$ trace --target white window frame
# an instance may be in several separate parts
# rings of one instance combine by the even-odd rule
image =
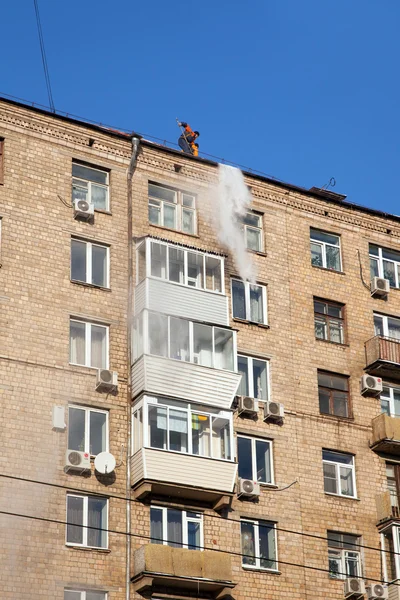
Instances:
[[[329,577],[332,579],[338,579],[342,580],[348,577],[362,577],[362,561],[361,552],[358,550],[353,550],[346,548],[342,548],[329,545],[329,531],[328,533],[328,569],[329,567],[329,560],[334,559],[339,565],[339,572],[337,576],[334,575],[329,572]],[[350,571],[347,567],[351,554],[356,555],[357,575],[349,575]],[[358,545],[361,541],[359,536],[353,536],[358,538]]]
[[[139,265],[139,252],[143,244],[145,244],[146,268],[146,278],[161,280],[165,281],[172,285],[189,287],[220,295],[225,295],[225,284],[224,259],[221,255],[211,254],[177,245],[164,242],[154,238],[146,238],[146,240],[138,245],[136,249],[137,255],[137,259],[136,264]],[[184,274],[182,283],[169,280],[169,253],[170,249],[182,251],[184,255]],[[203,263],[202,276],[203,282],[203,286],[192,286],[188,285],[188,253],[202,257]],[[220,261],[221,269],[221,291],[210,289],[206,286],[206,262],[207,258],[216,259]],[[151,255],[152,243],[158,244],[166,247],[166,266],[160,278],[151,274]],[[139,277],[139,270],[137,267],[136,272],[136,284],[140,284]]]
[[[74,180],[79,182],[80,181],[87,183],[87,200],[89,203],[93,203],[92,198],[92,183],[99,187],[106,189],[106,209],[99,209],[95,207],[94,208],[95,211],[103,211],[109,212],[110,208],[110,192],[109,171],[106,169],[91,166],[80,162],[76,160],[72,160],[72,165],[76,164],[76,165],[96,171],[98,171],[106,175],[106,179],[107,183],[103,184],[79,177],[73,175],[71,167],[72,181],[72,198],[73,196],[73,191],[74,187],[80,188],[82,191],[84,188],[79,186],[79,184],[74,184]]]
[[[245,358],[247,361],[247,370],[248,392],[248,396],[256,399],[262,402],[267,402],[270,398],[270,362],[269,360],[242,354],[239,351],[237,354],[237,370],[239,373],[238,364],[239,358]],[[256,398],[254,391],[253,363],[253,359],[254,360],[265,363],[266,367],[267,389],[266,398]]]
[[[273,441],[268,439],[249,436],[242,434],[237,434],[237,439],[242,438],[251,440],[251,447],[252,469],[252,480],[263,485],[275,485],[274,469],[273,446]],[[258,480],[257,475],[256,450],[256,442],[260,442],[268,444],[269,448],[269,452],[270,462],[269,466],[271,475],[271,481],[264,481]],[[239,453],[237,450],[237,459],[239,463]]]
[[[71,248],[70,275],[71,281],[76,282],[85,283],[99,287],[110,288],[110,248],[108,245],[95,242],[90,242],[86,240],[73,236],[71,239]],[[74,241],[86,244],[86,281],[75,279],[72,278],[72,244]],[[100,286],[92,282],[92,268],[93,264],[92,259],[92,250],[93,246],[102,248],[106,250],[106,280],[104,285]]]
[[[86,590],[78,590],[70,588],[66,588],[65,590],[64,588],[64,598],[65,596],[65,592],[69,592],[77,594],[77,593],[81,595],[80,596],[79,600],[86,600],[88,591],[90,593],[104,594],[103,595],[103,600],[108,600],[108,593],[101,590],[88,589]]]
[[[310,245],[313,244],[321,246],[322,250],[322,268],[324,268],[336,272],[343,272],[342,250],[341,247],[341,235],[335,234],[316,228],[310,228]],[[327,246],[337,248],[339,248],[340,268],[339,270],[327,268],[326,248]],[[318,231],[337,238],[338,240],[338,244],[331,244],[327,242],[320,241],[313,238],[313,230]],[[318,266],[317,264],[312,266]]]
[[[393,524],[383,530],[382,530],[380,535],[382,552],[381,552],[383,571],[383,580],[388,583],[399,580],[400,578],[400,526]],[[384,551],[385,547],[385,531],[391,530],[392,537],[393,541],[393,546],[395,569],[395,579],[389,579],[388,572],[388,564],[390,565],[391,558],[390,554],[386,551]]]
[[[179,510],[182,514],[182,548],[188,549],[188,523],[192,522],[200,524],[200,546],[198,549],[202,551],[204,550],[204,543],[203,520],[203,514],[195,511],[188,511],[175,508],[156,505],[151,504],[150,509],[162,510],[162,545],[168,546],[168,519],[167,521],[168,510]],[[191,512],[196,513],[197,517],[189,517],[187,514]]]
[[[179,231],[186,235],[197,235],[197,199],[196,194],[151,181],[148,181],[148,207],[151,199],[160,204],[160,223],[151,223],[150,218],[149,221],[150,225]],[[166,200],[151,195],[150,190],[150,185],[164,189],[175,194],[175,202],[169,202]],[[175,207],[175,226],[172,228],[164,225],[164,204],[170,205]],[[188,232],[183,229],[183,215],[184,211],[190,211],[193,215],[193,222],[194,228],[193,232]],[[183,204],[184,196],[190,196],[193,200],[193,207],[188,207]]]
[[[226,411],[215,408],[202,406],[191,403],[176,401],[174,405],[166,403],[160,398],[146,395],[132,407],[132,455],[142,447],[168,452],[180,453],[198,457],[228,462],[233,462],[235,458],[234,446],[233,415],[232,411]],[[150,445],[148,412],[150,406],[156,406],[169,409],[182,411],[187,414],[188,446],[188,452],[184,451],[169,450],[169,434],[168,417],[167,420],[167,448],[156,448]],[[213,448],[212,439],[210,439],[210,456],[198,454],[193,454],[192,425],[192,414],[200,414],[208,417],[210,426],[210,437],[212,433],[212,418],[216,419],[220,418],[228,420],[229,424],[229,452],[230,458],[222,458],[214,455]],[[141,421],[140,418],[137,422],[139,430],[135,432],[135,413],[142,410]],[[136,439],[139,434],[138,444]]]
[[[390,385],[392,384],[387,384],[383,381],[383,390],[380,396],[380,400],[388,401],[389,411],[389,417],[399,418],[400,414],[395,414],[394,403],[394,390],[400,392],[400,386]],[[386,414],[386,411],[381,411]],[[388,390],[388,393],[385,391]]]
[[[246,249],[252,252],[263,252],[264,248],[263,222],[263,214],[258,212],[254,210],[247,210],[245,215],[242,219],[242,226],[243,230]],[[259,248],[255,249],[249,247],[248,243],[247,230],[251,230],[259,232]],[[253,217],[257,217],[259,220],[259,226],[250,225],[245,222],[246,215],[250,215]]]
[[[391,252],[399,254],[399,260],[397,261],[383,257],[383,251],[387,249],[376,244],[372,244],[371,242],[370,246],[376,246],[378,249],[378,255],[373,255],[369,249],[370,267],[372,259],[377,263],[378,269],[378,277],[385,278],[383,261],[394,264],[395,286],[390,287],[400,288],[400,276],[399,272],[400,268],[400,253],[399,251],[387,248]]]
[[[238,281],[244,285],[245,297],[245,308],[246,316],[245,321],[256,324],[268,325],[267,302],[267,286],[258,283],[252,284],[248,281],[243,281],[240,279],[232,276],[231,281],[231,310],[233,319],[244,320],[239,317],[234,316],[233,297],[233,290],[232,281]],[[261,288],[262,292],[263,321],[253,321],[251,318],[250,287],[257,287]]]
[[[91,327],[92,325],[105,328],[106,330],[106,347],[105,351],[106,357],[106,365],[100,368],[109,369],[109,326],[100,323],[88,321],[76,318],[70,317],[70,322],[77,322],[85,324],[85,362],[83,365],[80,363],[75,363],[71,361],[71,334],[70,337],[70,357],[69,364],[79,366],[84,366],[90,368],[98,368],[96,367],[92,367],[91,362]]]
[[[83,451],[92,457],[97,455],[90,453],[90,413],[100,413],[106,415],[106,440],[105,447],[103,451],[108,452],[109,450],[109,411],[80,405],[70,404],[68,407],[68,416],[69,414],[69,410],[72,409],[81,410],[85,412],[85,446]],[[69,415],[68,418],[68,429],[70,425],[69,422]]]
[[[374,326],[374,330],[375,328],[375,318],[378,318],[382,320],[383,336],[394,340],[398,340],[400,343],[400,339],[396,338],[393,338],[393,337],[389,335],[389,325],[388,320],[390,319],[394,321],[396,321],[400,324],[400,318],[373,312]],[[381,335],[379,334],[375,332],[375,335]]]
[[[323,449],[323,452],[330,452],[335,454],[344,455],[348,456],[352,458],[352,463],[346,464],[329,460],[323,458],[323,464],[335,465],[335,471],[337,488],[338,492],[337,493],[329,492],[325,491],[325,476],[324,479],[324,493],[328,495],[332,495],[347,498],[357,499],[357,493],[355,471],[355,464],[354,455],[348,453],[329,450]],[[351,496],[346,494],[343,494],[341,490],[340,469],[342,467],[351,470],[354,495]]]
[[[76,542],[69,542],[67,537],[68,535],[68,528],[66,525],[66,529],[65,544],[68,546],[93,548],[108,549],[108,545],[109,539],[108,540],[109,514],[109,498],[100,497],[101,499],[106,500],[106,528],[101,530],[105,532],[105,536],[106,541],[105,546],[89,546],[87,542],[88,542],[88,503],[89,497],[96,498],[100,498],[97,496],[93,496],[76,493],[72,493],[68,492],[66,496],[66,510],[67,522],[69,521],[68,516],[68,497],[74,497],[83,498],[83,521],[82,525],[83,533],[83,541],[81,544]]]
[[[244,522],[252,524],[254,528],[255,551],[255,555],[256,565],[243,564],[243,555],[242,558],[242,568],[247,569],[252,569],[261,570],[269,572],[277,572],[279,571],[278,567],[279,563],[278,552],[277,535],[276,524],[277,523],[265,520],[257,520],[246,518],[240,518],[240,525]],[[275,563],[275,568],[267,568],[261,566],[260,545],[259,528],[259,524],[263,525],[264,523],[273,528],[274,534],[275,556],[276,554]],[[242,538],[241,542],[242,556],[243,554]]]

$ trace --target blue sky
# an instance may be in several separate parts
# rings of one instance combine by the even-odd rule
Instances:
[[[399,45],[400,3],[396,0],[252,0],[246,3],[238,0],[149,0],[140,3],[129,0],[69,0],[63,3],[52,0],[38,0],[55,105],[57,109],[96,121],[176,142],[179,132],[174,118],[185,120],[201,132],[200,151],[235,162],[303,187],[322,186],[333,176],[337,181],[334,191],[347,194],[350,201],[400,215],[398,181],[400,127],[399,122]],[[43,104],[48,105],[35,17],[33,0],[3,3],[1,11],[3,60],[0,65],[0,92]]]

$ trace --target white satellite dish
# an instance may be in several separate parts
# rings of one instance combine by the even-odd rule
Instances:
[[[94,461],[95,468],[99,473],[104,474],[111,474],[114,470],[116,465],[116,461],[114,457],[111,453],[107,452],[100,452],[96,457]]]

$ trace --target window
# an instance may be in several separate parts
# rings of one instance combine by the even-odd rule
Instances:
[[[400,465],[386,462],[386,467],[387,487],[390,494],[390,498],[392,510],[392,514],[397,518],[400,516],[399,505],[400,476]]]
[[[202,514],[188,511],[162,507],[151,507],[150,513],[151,525],[151,543],[158,544],[162,544],[178,548],[187,548],[191,550],[200,550],[203,546]]]
[[[83,366],[108,369],[108,340],[109,330],[108,326],[101,325],[79,320],[70,319],[70,363]]]
[[[141,349],[144,353],[197,364],[213,368],[233,371],[235,360],[235,338],[233,330],[198,323],[158,313],[143,311],[141,315],[135,319],[134,325],[135,329],[134,336],[138,338],[134,346],[135,359],[139,358]],[[149,334],[143,339],[142,331]]]
[[[356,496],[355,482],[354,459],[352,455],[335,452],[327,450],[323,450],[324,490],[326,493],[355,498]]]
[[[181,231],[190,234],[195,234],[197,229],[196,218],[196,200],[194,195],[189,193],[151,183],[150,182],[148,187],[149,197],[149,220],[151,224],[165,227]]]
[[[0,138],[0,185],[4,184],[4,138]]]
[[[64,600],[107,600],[108,596],[106,592],[97,591],[91,590],[82,591],[72,590],[64,590]]]
[[[108,500],[100,497],[71,494],[67,494],[67,522],[66,543],[70,545],[82,546],[100,548],[107,548],[107,543]]]
[[[392,338],[396,340],[400,340],[400,319],[398,318],[378,314],[374,313],[374,323],[375,335]]]
[[[266,290],[265,286],[255,285],[235,279],[231,279],[232,291],[232,308],[233,318],[236,318],[256,323],[266,324]]]
[[[263,248],[263,244],[262,215],[252,211],[247,211],[242,219],[245,242],[246,248],[250,250],[262,252]]]
[[[224,293],[223,282],[224,277],[223,268],[223,258],[216,256],[210,255],[176,246],[148,239],[137,247],[137,259],[138,269],[137,284],[146,277],[146,270],[148,277],[154,277],[163,279],[173,283],[219,293]],[[149,265],[146,265],[146,254],[149,258]]]
[[[394,417],[400,417],[400,388],[384,385],[383,390],[380,395],[381,411],[389,416]]]
[[[400,575],[400,527],[394,525],[387,528],[381,533],[381,543],[384,550],[382,554],[384,565],[384,573],[386,570],[387,576],[387,581],[390,582],[399,579]]]
[[[320,412],[323,414],[327,414],[342,417],[349,417],[349,402],[348,381],[348,377],[340,375],[336,375],[322,371],[318,371],[318,388]]]
[[[238,395],[248,396],[263,400],[267,400],[269,396],[269,365],[268,361],[246,356],[238,355],[237,359],[238,371],[242,376],[238,391]]]
[[[91,455],[96,455],[101,452],[108,451],[108,412],[94,409],[75,406],[69,406],[68,433],[68,449],[87,453]]]
[[[238,474],[240,478],[253,480],[262,483],[273,484],[272,459],[272,442],[268,440],[259,439],[238,435],[237,439],[238,449]]]
[[[109,248],[106,246],[77,239],[71,238],[71,280],[78,281],[102,287],[109,287]]]
[[[109,211],[109,175],[108,171],[90,167],[74,162],[72,164],[72,197],[73,201],[78,200],[85,200],[90,203],[94,204],[95,209]]]
[[[276,532],[275,523],[264,521],[256,521],[244,519],[241,522],[242,559],[243,566],[261,569],[277,570],[277,555]]]
[[[373,244],[369,244],[370,268],[371,278],[378,277],[388,279],[391,287],[400,288],[400,252],[394,250],[383,248]]]
[[[329,531],[327,532],[328,542],[329,570],[329,577],[337,579],[343,579],[347,577],[361,577],[361,560],[359,551],[360,537],[355,535],[338,533]]]
[[[340,304],[322,300],[314,299],[315,338],[342,344],[344,343],[344,306]]]
[[[315,229],[311,229],[310,232],[311,254],[311,264],[314,266],[322,267],[330,270],[341,271],[340,237],[336,235],[331,234]]]
[[[232,412],[171,400],[145,397],[144,401],[135,406],[133,413],[133,429],[134,451],[139,450],[142,446],[218,459],[232,460]]]

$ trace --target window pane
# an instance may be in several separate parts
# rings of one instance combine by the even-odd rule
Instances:
[[[203,255],[196,254],[188,251],[187,256],[187,282],[189,286],[200,288],[204,288],[203,279]]]
[[[157,225],[161,225],[161,212],[160,203],[156,202],[151,202],[150,200],[148,210],[149,218],[149,222],[152,224]]]
[[[231,459],[230,427],[230,423],[228,419],[217,417],[212,417],[212,457],[229,460]]]
[[[343,547],[349,549],[356,550],[357,548],[356,544],[359,544],[359,537],[351,534],[342,534],[343,543]]]
[[[157,277],[166,278],[166,259],[167,249],[166,245],[153,242],[151,244],[151,276]]]
[[[327,338],[327,326],[326,319],[322,317],[315,317],[315,336],[317,339],[321,339],[326,340]]]
[[[88,546],[99,547],[105,548],[107,545],[107,532],[105,531],[107,528],[107,500],[93,497],[88,497],[88,527]]]
[[[343,454],[324,450],[323,453],[323,459],[343,464],[352,465],[353,463],[353,456],[348,454]]]
[[[149,195],[153,197],[173,203],[176,202],[176,194],[174,190],[173,190],[152,184],[149,184]]]
[[[86,594],[86,600],[105,600],[105,593],[103,592],[91,591],[87,591]]]
[[[246,227],[246,247],[251,250],[258,251],[262,250],[261,249],[261,234],[260,230],[256,230],[252,228],[248,227]]]
[[[342,535],[338,533],[330,531],[329,530],[327,535],[328,541],[328,546],[331,547],[336,547],[341,548],[343,544],[342,539]]]
[[[255,548],[254,527],[252,523],[244,522],[244,520],[241,524],[241,531],[242,553],[242,564],[247,565],[256,565],[255,552]]]
[[[340,467],[341,492],[343,495],[350,496],[354,496],[353,473],[352,469],[345,467]]]
[[[238,474],[240,478],[253,480],[252,459],[252,448],[251,439],[238,436],[237,438],[238,458]]]
[[[92,183],[91,188],[91,201],[96,209],[101,210],[108,210],[108,188],[99,186]]]
[[[336,469],[335,465],[325,463],[323,464],[324,478],[324,488],[325,492],[332,493],[337,493]]]
[[[187,452],[188,448],[188,417],[186,412],[170,409],[169,412],[169,449],[173,451]]]
[[[259,525],[259,533],[260,555],[261,560],[259,565],[263,568],[276,569],[276,564],[275,559],[276,559],[275,536],[274,528],[272,526],[261,523]]]
[[[78,281],[87,282],[86,255],[87,244],[76,240],[71,240],[71,279]]]
[[[396,250],[391,250],[386,248],[382,248],[382,254],[383,258],[398,262],[400,262],[400,252],[394,251]]]
[[[167,449],[167,408],[153,405],[149,405],[148,410],[149,443],[152,448]]]
[[[93,245],[92,248],[92,284],[107,287],[107,253],[108,249],[104,247]]]
[[[164,215],[164,220],[163,224],[164,226],[169,228],[176,229],[176,207],[177,206],[164,203],[163,209]]]
[[[82,200],[89,201],[90,199],[88,195],[89,193],[88,188],[88,184],[75,180],[73,181],[72,190],[72,197],[73,201]]]
[[[346,391],[348,390],[348,378],[346,377],[332,375],[331,378],[331,387],[341,390]]]
[[[320,313],[323,314],[327,314],[327,305],[326,303],[315,300],[314,301],[314,312]]]
[[[85,365],[85,323],[71,320],[70,323],[70,362],[76,364]]]
[[[107,368],[107,359],[106,336],[106,328],[101,326],[91,325],[91,366],[98,368]]]
[[[71,407],[69,409],[68,438],[68,449],[72,450],[80,451],[85,452],[85,410]]]
[[[330,341],[331,341],[335,343],[343,343],[343,323],[340,321],[335,321],[332,319],[330,319],[329,324],[330,337]]]
[[[261,323],[265,322],[264,321],[263,306],[262,289],[260,286],[250,285],[250,320],[254,322]]]
[[[72,163],[72,176],[76,177],[106,185],[108,182],[107,178],[108,172],[95,169],[75,163]]]
[[[210,443],[210,420],[208,416],[200,414],[192,414],[192,448],[193,454],[203,456],[210,456],[211,452]]]
[[[379,247],[375,245],[371,244],[369,244],[369,254],[371,254],[375,256],[379,256]]]
[[[220,292],[222,291],[222,287],[221,260],[218,258],[210,257],[206,257],[206,289]]]
[[[342,570],[341,565],[341,553],[339,552],[334,552],[330,551],[329,554],[329,577],[334,578],[340,578],[341,576],[340,574]]]
[[[237,356],[238,367],[238,371],[242,376],[238,390],[238,395],[249,396],[248,373],[248,358],[243,356]]]
[[[383,274],[384,278],[389,280],[390,282],[390,286],[392,287],[396,287],[395,267],[394,263],[383,260]]]
[[[397,388],[393,388],[393,398],[394,416],[396,416],[396,417],[400,416],[400,390]]]
[[[325,247],[326,251],[326,265],[328,269],[336,270],[337,271],[341,271],[340,258],[340,249],[337,247],[327,246]]]
[[[267,366],[267,362],[253,359],[253,379],[254,397],[258,399],[268,399],[268,389]]]
[[[185,320],[171,317],[170,320],[170,351],[169,356],[174,359],[186,361],[189,361],[190,357],[189,352],[189,322]]]
[[[83,544],[83,527],[79,526],[83,524],[83,497],[68,496],[67,499],[67,542],[70,543]]]
[[[232,282],[232,293],[233,315],[234,318],[239,318],[245,320],[246,318],[245,293],[245,287],[243,282],[233,279]]]
[[[183,206],[187,207],[194,208],[195,204],[195,197],[184,193],[182,195],[182,202]]]
[[[181,547],[183,542],[182,533],[182,512],[178,510],[172,509],[167,509],[167,531],[168,545],[174,547]]]
[[[214,328],[215,359],[215,363],[214,364],[215,368],[229,370],[233,371],[234,367],[233,362],[234,359],[233,354],[233,332],[225,329]]]
[[[194,363],[211,367],[213,366],[212,353],[212,327],[195,323],[193,324],[194,352]]]
[[[389,337],[397,339],[400,339],[400,320],[398,319],[389,318],[387,319],[388,323],[388,331]]]
[[[359,575],[359,554],[355,552],[347,552],[346,555],[346,561],[345,559],[346,567],[346,575],[349,577],[358,577]]]
[[[158,544],[163,544],[163,529],[162,520],[163,512],[161,509],[151,508],[150,512],[151,528],[151,543]]]
[[[257,481],[265,483],[271,483],[271,463],[270,448],[270,444],[267,442],[257,440],[255,441],[256,451],[256,459],[257,477]]]
[[[65,590],[64,593],[64,600],[81,600],[81,593],[78,591],[71,591]]]
[[[189,521],[187,525],[188,529],[188,549],[200,549],[201,545],[200,536],[200,523],[198,522]]]
[[[381,398],[381,412],[386,413],[389,417],[390,415],[390,405],[389,400],[386,400]]]
[[[180,283],[184,283],[184,251],[173,247],[169,247],[168,251],[169,259],[169,280],[175,282]]]
[[[107,425],[107,414],[93,411],[90,411],[90,447],[89,451],[91,455],[96,455],[102,452],[106,451]]]
[[[383,323],[383,319],[382,317],[378,315],[374,315],[374,325],[375,335],[378,335],[383,336],[384,334]]]
[[[243,223],[254,227],[260,227],[261,225],[261,216],[251,212],[246,212],[246,213],[243,218]]]
[[[148,313],[149,341],[149,350],[151,354],[164,357],[168,356],[168,320],[167,316],[156,313]]]
[[[320,412],[324,414],[330,414],[330,395],[329,391],[321,388],[319,388],[319,404]]]
[[[322,252],[322,246],[319,244],[311,243],[311,262],[313,266],[318,266],[322,267],[323,265]]]
[[[332,304],[328,304],[327,307],[327,314],[330,316],[340,319],[342,318],[342,308],[343,307]]]
[[[348,397],[347,393],[335,391],[333,394],[333,411],[336,416],[348,417]]]
[[[195,225],[194,227],[195,219],[195,214],[194,210],[182,209],[182,231],[186,233],[193,234],[195,233]]]
[[[335,235],[329,234],[320,230],[312,229],[311,230],[310,236],[312,240],[314,240],[338,246],[339,244],[339,237]]]

